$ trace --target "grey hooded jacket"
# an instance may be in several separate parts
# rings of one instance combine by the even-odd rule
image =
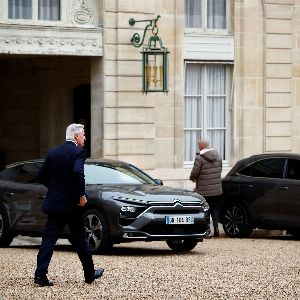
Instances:
[[[190,175],[190,180],[195,181],[196,185],[195,191],[200,194],[204,196],[214,196],[222,194],[221,174],[222,168],[222,159],[216,150],[212,149],[205,149],[205,151],[201,151],[199,155],[197,155],[195,159],[193,168]],[[205,152],[202,155],[201,152]]]

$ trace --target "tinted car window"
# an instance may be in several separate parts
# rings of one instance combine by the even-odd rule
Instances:
[[[86,184],[156,184],[153,180],[147,176],[142,172],[130,165],[106,164],[98,163],[100,164],[85,164],[84,170],[85,174],[85,178]]]
[[[3,170],[0,174],[0,179],[5,180],[10,180],[8,181],[15,180],[17,174],[20,167],[19,164],[18,166],[12,167],[8,167]]]
[[[17,182],[24,183],[32,183],[36,182],[36,180],[37,174],[41,166],[41,163],[27,163],[23,165],[22,165],[15,179]]]
[[[300,160],[294,159],[289,159],[288,162],[287,169],[286,178],[291,179],[300,180]]]
[[[248,166],[238,172],[240,174],[255,177],[278,178],[283,178],[283,172],[284,168],[285,158],[269,158],[267,159],[263,159]]]
[[[239,174],[247,176],[251,176],[252,166],[251,164],[250,166],[248,166],[244,168],[238,172]]]

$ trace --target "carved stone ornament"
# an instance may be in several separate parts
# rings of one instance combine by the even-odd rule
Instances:
[[[79,9],[75,10],[73,13],[73,21],[76,23],[81,24],[85,24],[92,23],[94,19],[94,12],[89,8],[85,2],[85,0],[79,0],[81,1],[81,5]]]
[[[86,34],[86,38],[74,37],[44,37],[38,36],[34,37],[12,36],[4,38],[0,37],[0,53],[11,54],[40,54],[77,55],[98,56],[102,56],[102,51],[101,36],[98,31],[92,34]]]

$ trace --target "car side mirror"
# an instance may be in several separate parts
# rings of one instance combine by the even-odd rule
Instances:
[[[159,185],[163,185],[163,181],[160,179],[155,179],[155,182]]]

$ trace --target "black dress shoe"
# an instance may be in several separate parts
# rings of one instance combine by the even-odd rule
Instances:
[[[219,231],[214,231],[214,237],[219,237]]]
[[[41,277],[37,276],[34,279],[34,283],[41,287],[48,286],[53,286],[53,282],[48,280],[49,279],[45,276]]]
[[[101,277],[104,271],[104,269],[102,268],[98,268],[100,269],[96,269],[92,277],[87,278],[86,276],[85,281],[85,282],[89,284],[90,284],[96,279],[97,279]]]

